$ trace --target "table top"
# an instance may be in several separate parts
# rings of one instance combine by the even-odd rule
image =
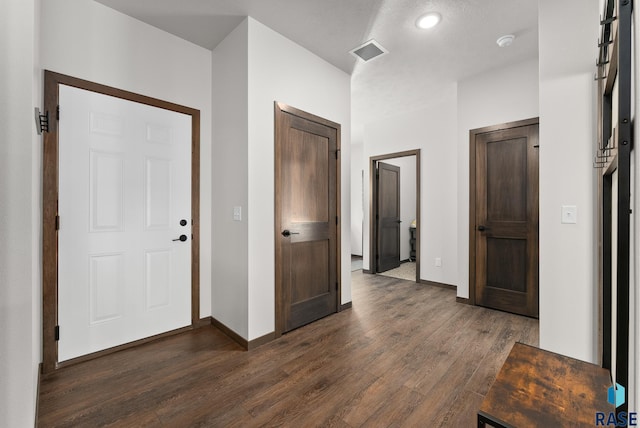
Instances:
[[[607,390],[612,384],[609,371],[596,365],[520,343],[516,343],[513,348],[479,409],[479,414],[504,426],[529,427],[595,426],[596,412],[612,413],[615,409],[607,400]]]

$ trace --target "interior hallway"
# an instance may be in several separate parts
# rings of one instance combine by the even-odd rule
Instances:
[[[248,353],[212,326],[164,339],[61,370],[46,378],[41,384],[38,425],[43,427],[116,425],[121,426],[305,426],[309,425],[349,427],[398,425],[405,426],[475,426],[476,411],[515,340],[538,346],[538,321],[518,316],[455,302],[455,291],[376,275],[353,272],[353,307],[296,330]]]

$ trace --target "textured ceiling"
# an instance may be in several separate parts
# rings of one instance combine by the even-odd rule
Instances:
[[[433,0],[428,2],[412,0],[384,0],[377,18],[371,27],[369,37],[374,37],[391,53],[371,63],[358,63],[352,74],[352,102],[355,122],[363,123],[404,111],[413,111],[428,103],[429,99],[437,98],[447,83],[458,81],[476,74],[538,57],[537,0]],[[420,14],[434,9],[442,14],[442,22],[431,30],[418,30],[415,25],[415,20]],[[510,48],[498,48],[496,39],[505,34],[513,34],[517,37]]]
[[[212,49],[247,16],[252,17],[319,56],[352,76],[352,105],[354,126],[394,113],[414,110],[425,104],[425,99],[436,97],[445,83],[457,81],[475,74],[537,57],[537,0],[135,0],[97,0],[101,3],[208,49]],[[390,53],[364,64],[347,53],[373,37]],[[430,30],[418,30],[414,24],[418,16],[432,9],[440,12],[443,18],[441,24]],[[518,37],[510,48],[500,49],[494,41],[504,34],[514,34]]]
[[[279,33],[301,45],[332,64],[350,74],[356,61],[347,51],[364,42],[362,38],[368,34],[383,0],[135,0],[97,0],[98,2],[199,45],[208,49],[214,49],[246,16],[250,16]]]

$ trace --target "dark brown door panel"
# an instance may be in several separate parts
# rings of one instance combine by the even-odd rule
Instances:
[[[338,268],[339,246],[338,233],[338,186],[337,177],[339,125],[326,123],[311,115],[289,108],[281,109],[282,105],[276,104],[276,333],[281,334],[316,320],[337,311],[339,275]]]
[[[383,272],[400,266],[400,168],[396,166],[388,164],[382,162],[378,162],[377,187],[378,192],[377,197],[378,232],[377,236],[378,242],[378,255],[377,272]]]
[[[492,131],[477,133],[473,142],[475,149],[474,158],[475,182],[471,189],[473,195],[472,237],[475,244],[471,254],[473,267],[471,287],[474,287],[476,304],[533,317],[538,317],[538,135],[538,124],[531,124]]]

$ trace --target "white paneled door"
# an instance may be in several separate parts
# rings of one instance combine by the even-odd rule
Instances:
[[[58,322],[59,326],[58,361],[64,361],[189,325],[191,314],[191,116],[64,85],[60,85],[59,158],[59,231]]]

